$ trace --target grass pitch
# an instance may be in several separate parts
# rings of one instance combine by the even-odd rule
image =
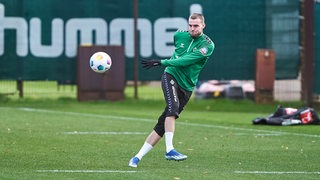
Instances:
[[[282,179],[319,179],[320,175],[319,166],[319,148],[320,138],[318,126],[292,126],[288,127],[272,126],[257,126],[251,124],[251,120],[259,116],[265,116],[274,111],[275,105],[258,106],[250,101],[204,100],[191,100],[187,107],[177,122],[174,143],[176,149],[189,156],[187,160],[180,162],[168,161],[164,159],[165,151],[164,140],[160,141],[158,145],[144,157],[137,168],[128,167],[128,160],[136,154],[154,125],[158,116],[163,110],[164,104],[162,100],[134,100],[129,98],[125,101],[115,102],[78,102],[74,99],[27,99],[8,101],[0,103],[0,179],[145,179]]]

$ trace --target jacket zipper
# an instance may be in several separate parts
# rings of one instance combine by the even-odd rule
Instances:
[[[190,48],[193,43],[194,39],[193,38],[187,50],[188,53],[190,49]]]

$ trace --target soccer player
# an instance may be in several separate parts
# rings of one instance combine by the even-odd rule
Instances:
[[[164,96],[166,102],[166,106],[162,114],[158,119],[158,121],[153,130],[148,136],[140,150],[129,162],[129,167],[137,167],[143,156],[147,154],[157,143],[165,135],[166,152],[165,157],[168,160],[181,161],[187,159],[186,155],[180,153],[174,149],[173,142],[173,138],[175,130],[175,122],[187,103],[198,80],[198,76],[214,50],[214,44],[210,38],[202,32],[205,27],[204,15],[198,13],[194,13],[189,16],[188,22],[189,26],[188,31],[184,31],[178,30],[174,35],[174,41],[175,51],[170,59],[156,60],[141,60],[143,67],[147,69],[158,66],[164,66],[166,67],[162,76],[161,84]]]

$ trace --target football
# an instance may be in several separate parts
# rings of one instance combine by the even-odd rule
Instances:
[[[90,67],[94,72],[99,73],[103,73],[110,69],[111,68],[112,62],[111,58],[107,53],[103,52],[95,52],[90,58],[90,62],[89,60]]]

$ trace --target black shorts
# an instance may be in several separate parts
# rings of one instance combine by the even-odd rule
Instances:
[[[158,123],[155,125],[154,130],[162,137],[165,131],[164,126],[164,122],[166,117],[171,116],[175,116],[177,120],[178,117],[179,119],[179,115],[182,111],[189,100],[192,94],[192,91],[188,91],[180,87],[173,76],[167,73],[164,73],[162,77],[162,84],[161,82],[164,97],[166,102],[166,106],[165,109],[161,115],[158,119]]]

